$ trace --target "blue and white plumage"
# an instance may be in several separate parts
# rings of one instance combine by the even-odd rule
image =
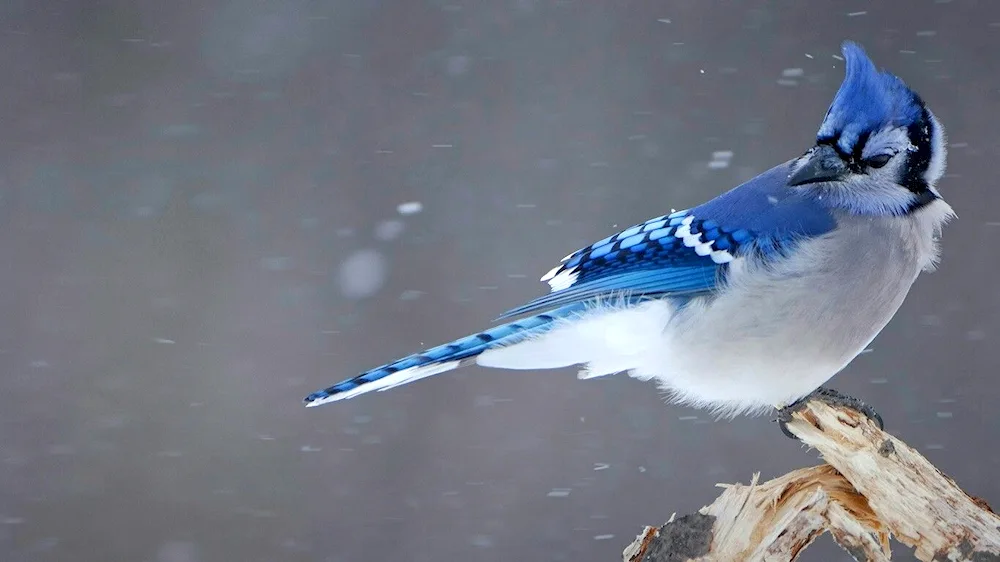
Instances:
[[[697,207],[657,217],[572,253],[543,277],[552,292],[504,314],[500,319],[519,319],[382,366],[312,394],[304,400],[312,406],[393,387],[469,364],[511,369],[540,369],[582,365],[581,379],[623,372],[644,380],[653,379],[676,400],[728,415],[761,412],[806,396],[841,370],[872,341],[897,311],[919,273],[934,266],[940,229],[954,214],[934,187],[945,167],[944,129],[920,98],[897,77],[875,68],[860,46],[847,42],[843,46],[847,74],[818,131],[816,144],[806,152]]]

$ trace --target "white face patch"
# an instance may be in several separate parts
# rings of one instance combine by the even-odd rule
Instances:
[[[885,154],[894,155],[907,150],[913,150],[916,148],[909,140],[906,128],[898,127],[883,129],[870,136],[865,145],[862,152],[862,158],[867,159],[878,155]]]
[[[946,136],[945,129],[929,109],[927,111],[932,124],[931,151],[931,159],[927,169],[924,175],[924,179],[935,193],[934,186],[945,172],[947,155]]]

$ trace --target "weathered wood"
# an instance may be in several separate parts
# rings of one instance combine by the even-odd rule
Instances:
[[[689,516],[674,518],[660,528],[648,527],[623,553],[624,562],[741,561],[791,561],[821,533],[830,532],[835,540],[856,559],[873,562],[890,560],[889,535],[913,549],[917,559],[930,562],[957,561],[1000,562],[1000,519],[983,501],[968,496],[950,479],[909,446],[881,430],[860,413],[814,401],[795,413],[787,428],[809,446],[816,448],[828,464],[798,470],[761,484],[755,474],[750,485],[722,485],[726,490],[710,505]]]

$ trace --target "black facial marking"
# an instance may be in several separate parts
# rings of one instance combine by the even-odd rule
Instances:
[[[830,136],[822,137],[817,139],[817,146],[822,145],[826,145],[832,147],[840,157],[846,161],[850,159],[850,154],[844,152],[839,146],[839,142],[841,135],[839,131]]]
[[[930,165],[932,154],[932,140],[935,126],[926,107],[920,102],[922,110],[920,119],[908,128],[908,135],[910,142],[917,148],[908,153],[907,165],[903,176],[900,180],[900,184],[918,196],[918,203],[914,204],[914,208],[925,205],[935,198],[928,185],[924,176]]]
[[[862,157],[862,153],[865,146],[871,135],[870,132],[861,133],[858,138],[851,152],[845,152],[839,145],[841,134],[839,131],[830,136],[818,139],[817,145],[826,145],[832,147],[840,157],[851,172],[860,174],[865,172],[865,165]]]
[[[862,169],[862,161],[863,163],[862,155],[864,148],[871,135],[871,132],[866,132],[861,134],[855,144],[849,163],[849,167],[856,167],[858,170]]]
[[[903,176],[899,181],[900,185],[913,193],[916,197],[907,210],[908,212],[921,208],[937,199],[927,183],[925,176],[932,158],[932,142],[935,126],[929,112],[920,97],[914,93],[913,102],[921,107],[921,117],[907,128],[907,137],[916,149],[906,152],[907,161],[904,170]],[[853,173],[864,173],[867,168],[880,166],[867,166],[861,156],[866,143],[870,137],[870,133],[861,134],[850,153],[843,151],[838,144],[841,135],[839,131],[831,135],[817,139],[817,145],[826,145],[833,148]]]

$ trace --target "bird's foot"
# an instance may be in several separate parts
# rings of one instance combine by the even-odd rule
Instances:
[[[812,400],[818,400],[833,406],[840,406],[852,409],[863,414],[876,424],[880,429],[884,429],[884,424],[880,415],[872,407],[861,400],[841,393],[835,390],[824,387],[820,387],[808,395],[787,406],[778,409],[778,417],[777,421],[782,432],[788,437],[794,439],[798,439],[787,427],[787,423],[792,419],[791,415],[804,407],[806,403]]]

